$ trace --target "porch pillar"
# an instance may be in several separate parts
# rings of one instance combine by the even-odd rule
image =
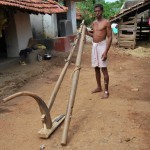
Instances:
[[[75,2],[69,0],[65,2],[67,3],[66,4],[68,8],[67,17],[68,20],[71,20],[72,25],[73,29],[73,31],[74,35],[77,31],[77,27],[76,18],[76,6]]]

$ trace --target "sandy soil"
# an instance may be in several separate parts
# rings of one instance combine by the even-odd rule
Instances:
[[[100,98],[103,93],[90,94],[91,92],[96,86],[94,71],[90,66],[90,54],[91,44],[86,43],[84,47],[82,62],[82,68],[80,72],[80,76],[73,111],[71,122],[69,127],[68,140],[66,147],[60,145],[63,129],[63,124],[47,139],[43,139],[39,138],[37,133],[42,127],[39,108],[35,101],[29,97],[18,97],[6,103],[0,103],[0,131],[1,135],[0,142],[0,150],[38,150],[42,144],[46,150],[150,150],[150,77],[150,62],[149,55],[142,56],[133,54],[134,50],[122,50],[112,47],[109,53],[109,66],[108,66],[110,77],[110,97],[106,100],[101,100]],[[64,64],[65,57],[61,57],[57,56],[48,61],[22,66],[17,65],[15,68],[7,69],[0,71],[0,81],[1,79],[0,87],[1,99],[16,92],[23,91],[28,91],[36,93],[43,98],[46,103],[48,103],[50,96]],[[54,104],[51,113],[52,118],[65,113],[67,107],[70,91],[72,74],[75,67],[75,60],[77,52],[76,51],[69,67]],[[150,52],[150,45],[144,49],[143,53]]]

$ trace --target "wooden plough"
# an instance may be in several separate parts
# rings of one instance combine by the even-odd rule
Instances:
[[[3,99],[3,102],[6,102],[13,99],[17,97],[24,96],[29,96],[33,98],[37,103],[39,107],[41,114],[41,119],[43,127],[38,133],[41,138],[48,138],[63,121],[65,120],[64,130],[63,133],[61,145],[66,145],[67,140],[67,136],[70,120],[70,119],[72,112],[75,96],[78,82],[79,74],[80,70],[81,60],[82,53],[85,35],[85,28],[84,21],[82,21],[79,31],[79,32],[71,50],[64,67],[55,86],[48,103],[48,105],[45,104],[44,100],[34,93],[26,91],[16,93]],[[79,39],[80,39],[79,49],[76,61],[76,67],[73,73],[72,83],[72,87],[68,104],[68,109],[67,107],[66,115],[63,114],[59,116],[52,120],[50,114],[51,109],[53,105],[58,92],[61,84],[63,80],[65,75],[71,59],[75,49],[78,43]],[[80,38],[81,36],[81,40]]]

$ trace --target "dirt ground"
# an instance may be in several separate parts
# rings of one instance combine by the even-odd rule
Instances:
[[[90,94],[91,92],[96,86],[95,76],[93,68],[91,68],[90,56],[91,52],[91,43],[86,43],[84,47],[82,59],[82,67],[80,74],[76,96],[67,140],[67,146],[60,146],[64,123],[47,139],[42,139],[38,137],[38,131],[42,128],[40,112],[37,104],[31,97],[19,97],[5,103],[0,102],[0,150],[38,150],[42,144],[46,150],[150,150],[150,45],[132,50],[123,50],[112,46],[109,53],[109,64],[108,66],[110,78],[110,95],[109,99],[105,100],[100,99],[103,93]],[[52,91],[64,65],[66,56],[55,56],[51,60],[30,64],[26,66],[21,66],[18,64],[14,67],[4,69],[0,71],[0,96],[1,100],[5,97],[16,92],[23,91],[28,91],[36,93],[48,103]],[[72,74],[74,70],[77,51],[76,51],[73,58],[57,96],[51,112],[52,119],[53,118],[61,114],[65,114],[68,102],[72,80]]]

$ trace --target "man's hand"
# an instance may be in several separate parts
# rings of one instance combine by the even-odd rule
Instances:
[[[107,59],[107,54],[104,52],[102,55],[102,61],[108,60]]]
[[[91,29],[90,28],[86,28],[86,35],[93,37],[93,33]]]

